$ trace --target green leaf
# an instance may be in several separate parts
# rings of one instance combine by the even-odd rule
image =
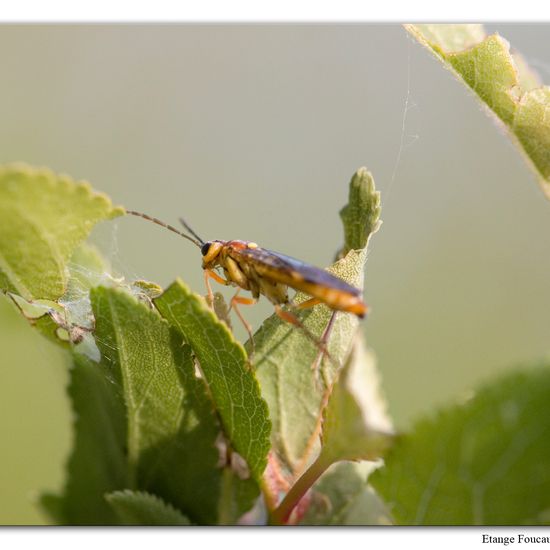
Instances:
[[[195,522],[209,524],[216,523],[222,472],[218,465],[219,454],[215,447],[219,427],[203,382],[195,376],[195,367],[190,347],[182,343],[181,336],[166,323],[157,313],[122,290],[101,287],[92,290],[91,299],[96,321],[96,338],[105,364],[109,366],[111,377],[122,392],[126,408],[127,424],[126,442],[129,483],[126,487],[152,492],[180,509]]]
[[[255,479],[259,482],[267,462],[267,455],[270,446],[269,437],[271,427],[266,404],[260,394],[258,383],[248,363],[244,349],[233,337],[226,325],[218,319],[202,298],[191,293],[186,285],[178,280],[166,289],[163,295],[155,300],[155,304],[165,319],[182,334],[192,348],[199,362],[202,375],[206,382],[227,436],[233,447],[246,461]]]
[[[47,518],[52,524],[61,525],[65,524],[66,520],[63,508],[63,497],[53,493],[42,493],[38,499],[38,505],[45,514]]]
[[[358,463],[346,462],[341,462],[331,466],[314,486],[310,504],[304,517],[300,522],[301,525],[388,525],[392,523],[390,516],[383,502],[367,483],[368,475],[375,469],[375,464],[363,462]]]
[[[510,53],[509,44],[497,34],[486,37],[482,25],[405,25],[406,29],[422,44],[429,49],[442,61],[444,65],[463,81],[478,97],[505,125],[513,139],[517,143],[537,175],[544,193],[550,199],[550,117],[546,116],[550,108],[550,88],[546,86],[542,87],[521,57]]]
[[[8,292],[9,296],[29,323],[37,329],[45,336],[55,343],[67,349],[72,349],[78,344],[77,352],[86,355],[95,361],[99,361],[99,352],[92,335],[94,324],[94,320],[89,297],[89,292],[92,287],[102,284],[122,283],[122,279],[114,279],[110,274],[110,268],[96,248],[86,243],[82,243],[74,252],[68,263],[69,277],[67,283],[67,290],[57,302],[49,300],[34,300],[30,302],[18,295]]]
[[[0,166],[0,266],[2,289],[18,293],[27,300],[38,299],[56,300],[66,291],[68,277],[67,262],[75,249],[88,235],[96,222],[123,214],[123,209],[114,207],[105,195],[93,192],[88,183],[75,182],[66,176],[59,176],[46,169],[35,169],[21,165]]]
[[[268,404],[273,425],[272,444],[278,456],[291,471],[301,472],[318,447],[321,411],[340,365],[345,362],[350,351],[353,338],[359,325],[359,319],[353,314],[337,312],[327,346],[333,362],[325,357],[319,368],[319,376],[314,367],[320,355],[318,346],[300,330],[274,315],[267,319],[254,336],[255,348],[254,362],[262,393]],[[375,189],[373,179],[365,169],[360,169],[352,179],[350,186],[350,203],[343,211],[344,230],[346,237],[346,248],[350,249],[346,256],[335,263],[327,270],[354,286],[362,289],[364,280],[364,266],[367,254],[368,235],[358,225],[361,220],[373,231],[377,228],[380,211],[379,194]],[[296,314],[304,326],[316,337],[320,339],[328,325],[333,312],[326,306],[320,305]],[[309,297],[299,292],[294,301],[298,303]],[[365,248],[354,250],[355,245],[365,243]]]
[[[65,326],[61,327],[63,318],[67,315],[63,307],[55,302],[38,300],[30,302],[18,295],[10,292],[5,293],[12,301],[19,311],[27,320],[31,326],[35,327],[41,334],[53,342],[59,344],[68,349],[70,348],[70,336],[67,332]]]
[[[165,502],[160,498],[146,492],[138,492],[127,490],[110,493],[106,495],[106,499],[119,518],[119,524],[124,525],[155,526],[179,526],[190,525],[190,521],[181,512]]]
[[[380,192],[376,191],[373,176],[367,169],[363,167],[358,170],[352,178],[350,184],[348,204],[340,210],[340,216],[342,220],[344,228],[345,245],[341,255],[344,256],[351,250],[363,249],[367,245],[368,237],[378,229],[380,213],[381,213]]]
[[[90,309],[89,302],[89,292],[92,288],[116,281],[111,274],[112,270],[110,265],[101,254],[97,248],[87,243],[83,243],[75,249],[68,263],[69,277],[66,291],[59,302],[72,305],[83,300],[88,302],[88,309]]]
[[[222,488],[219,503],[219,508],[218,525],[235,525],[243,516],[243,512],[249,512],[258,498],[258,484],[254,478],[241,479],[236,471],[229,466],[223,467],[223,477]]]
[[[68,478],[62,495],[57,499],[52,495],[44,495],[41,500],[41,504],[57,523],[71,525],[109,525],[116,524],[118,520],[104,499],[104,493],[127,487],[128,479],[124,446],[125,442],[125,410],[104,366],[93,362],[83,356],[75,355],[69,390],[74,412],[74,445],[67,469]]]
[[[384,410],[380,411],[379,397],[374,390],[376,381],[368,376],[375,371],[372,356],[367,353],[358,339],[335,385],[323,414],[322,429],[322,448],[319,459],[326,465],[342,460],[377,460],[391,446],[393,439],[391,424],[386,416]],[[372,398],[365,396],[364,391],[370,391]],[[357,382],[362,381],[361,387]]]
[[[388,504],[398,523],[409,525],[489,525],[548,524],[550,503],[550,366],[546,364],[535,368],[526,368],[493,381],[464,402],[441,410],[436,416],[418,422],[411,433],[402,437],[386,458],[386,465],[370,477],[371,483]]]
[[[362,343],[362,339],[358,337],[355,341],[350,357],[339,375],[323,413],[322,426],[322,447],[319,454],[292,486],[281,502],[270,515],[270,522],[274,524],[286,523],[292,520],[291,515],[295,509],[294,516],[299,515],[299,510],[304,502],[304,496],[314,483],[336,462],[347,460],[362,460],[377,461],[393,442],[390,422],[380,398],[373,357],[366,352]]]

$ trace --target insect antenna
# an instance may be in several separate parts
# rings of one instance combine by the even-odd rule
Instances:
[[[185,223],[184,225],[190,232],[195,238],[193,238],[172,226],[156,218],[143,213],[131,210],[126,210],[126,213],[145,219],[173,232],[182,237],[188,240],[200,248],[204,243],[204,241],[198,237],[194,231],[190,230],[190,229]]]
[[[184,219],[180,217],[179,220],[180,222],[188,232],[196,238],[201,244],[201,245],[204,244],[204,240],[200,238],[197,234],[189,225]]]

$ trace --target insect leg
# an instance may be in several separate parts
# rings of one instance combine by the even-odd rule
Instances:
[[[217,282],[221,284],[227,286],[231,284],[226,280],[213,271],[209,269],[204,269],[204,275],[205,283],[207,291],[207,299],[208,303],[212,308],[214,296],[210,283],[210,278],[214,279]]]
[[[331,315],[330,319],[321,337],[320,342],[323,347],[319,352],[319,353],[311,368],[316,374],[319,372],[324,352],[327,348],[329,338],[333,328],[337,312],[338,311],[333,311]]]
[[[311,298],[299,304],[294,305],[295,309],[300,310],[312,307],[321,303],[323,302],[318,298]]]
[[[280,305],[275,305],[275,311],[279,318],[301,329],[306,336],[313,342],[314,342],[321,352],[321,356],[324,355],[338,368],[340,367],[339,363],[333,358],[328,351],[326,344],[326,341],[319,340],[293,313],[283,310]],[[295,308],[294,304],[290,303],[289,305]],[[328,335],[326,339],[328,340]]]
[[[253,305],[256,303],[256,299],[238,296],[241,289],[238,289],[234,296],[231,298],[230,304],[229,311],[233,308],[246,330],[249,336],[251,344],[252,350],[251,355],[254,356],[255,347],[254,340],[252,332],[252,327],[246,320],[240,311],[237,305]]]

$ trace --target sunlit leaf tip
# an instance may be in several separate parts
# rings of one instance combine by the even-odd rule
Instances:
[[[376,190],[374,180],[371,173],[363,166],[353,176],[349,185],[349,197],[348,204],[340,210],[340,214],[344,229],[344,247],[340,255],[343,256],[350,251],[364,248],[368,241],[369,236],[378,229],[381,210],[380,192]]]
[[[519,54],[510,51],[510,44],[498,34],[487,36],[482,25],[469,25],[449,24],[445,25],[428,24],[424,25],[406,25],[405,27],[411,35],[440,59],[446,68],[450,70],[474,92],[482,102],[504,125],[534,171],[546,196],[550,199],[550,118],[547,114],[550,110],[550,87],[542,86],[536,74]]]

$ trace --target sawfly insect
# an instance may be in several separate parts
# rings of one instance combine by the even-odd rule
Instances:
[[[296,316],[281,308],[283,304],[298,310],[309,308],[321,303],[336,311],[342,311],[354,314],[360,318],[365,316],[368,309],[362,298],[362,291],[326,271],[280,253],[259,247],[256,243],[242,240],[215,240],[203,241],[181,217],[180,221],[189,235],[158,219],[137,211],[125,210],[129,214],[140,217],[157,224],[187,239],[199,247],[202,255],[202,264],[209,301],[212,305],[213,294],[210,284],[210,278],[225,286],[231,285],[239,288],[230,303],[251,337],[252,333],[251,328],[238,309],[238,305],[253,305],[262,294],[274,305],[277,315],[282,319],[307,331]],[[288,287],[303,292],[312,297],[296,305],[289,300]],[[241,289],[252,293],[252,298],[238,296]],[[225,278],[214,271],[219,268],[223,270]]]

